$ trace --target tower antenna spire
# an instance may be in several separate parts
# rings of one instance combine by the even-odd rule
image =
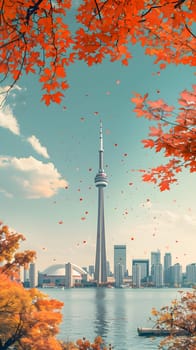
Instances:
[[[102,121],[100,118],[100,151],[104,151],[103,146],[103,136],[102,125]]]

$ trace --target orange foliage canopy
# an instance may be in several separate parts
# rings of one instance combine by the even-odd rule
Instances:
[[[130,50],[132,45],[139,43],[145,48],[145,54],[155,56],[155,61],[163,70],[168,63],[196,66],[195,37],[193,30],[193,25],[196,21],[196,1],[188,0],[134,0],[130,1],[124,0],[83,0],[76,11],[77,30],[72,33],[66,21],[66,14],[71,8],[72,4],[71,0],[1,0],[0,13],[0,70],[1,82],[9,81],[8,92],[24,73],[38,74],[40,82],[44,91],[42,99],[48,106],[51,102],[61,103],[63,92],[68,86],[66,79],[66,69],[75,59],[84,60],[89,66],[94,64],[101,63],[106,56],[110,57],[111,61],[121,60],[122,64],[127,65],[132,56]],[[195,121],[194,117],[195,99],[195,87],[193,92],[183,91],[179,100],[180,108],[178,116],[174,122],[167,119],[172,117],[172,108],[161,100],[155,102],[147,101],[147,96],[141,97],[138,93],[132,101],[136,104],[135,112],[140,116],[159,121],[158,127],[152,127],[149,135],[156,139],[149,139],[143,141],[145,147],[153,148],[158,152],[163,150],[166,157],[171,158],[168,163],[143,174],[143,180],[158,183],[161,191],[169,189],[171,183],[176,181],[176,173],[180,171],[182,166],[188,167],[191,172],[195,171]],[[172,128],[167,127],[172,122]]]
[[[5,274],[0,273],[0,323],[1,327],[0,338],[0,350],[4,350],[9,349],[11,345],[15,345],[17,349],[34,350],[46,350],[44,349],[53,350],[61,350],[62,348],[59,341],[54,338],[58,332],[58,327],[62,318],[60,312],[59,312],[63,304],[56,300],[51,299],[37,290],[38,289],[32,289],[28,290],[24,289],[22,285],[9,279]]]
[[[1,223],[0,221],[0,262],[1,264],[0,269],[0,273],[5,273],[10,276],[15,277],[17,277],[17,275],[19,271],[20,266],[28,267],[28,264],[33,261],[36,256],[36,255],[35,251],[26,250],[22,252],[18,252],[19,246],[20,248],[20,243],[25,240],[25,238],[21,233],[13,232],[12,232],[7,225],[3,225],[2,221]]]
[[[23,72],[27,73],[39,73],[39,82],[41,82],[46,93],[42,97],[46,104],[53,102],[60,103],[61,99],[63,95],[61,90],[68,87],[66,80],[66,71],[65,67],[72,61],[73,54],[68,54],[67,50],[73,42],[67,24],[64,23],[63,19],[66,15],[66,11],[71,7],[71,1],[67,0],[57,0],[53,2],[48,0],[39,0],[35,1],[29,0],[20,1],[16,0],[1,0],[0,19],[1,26],[0,30],[1,40],[0,49],[0,74],[3,76],[2,81],[11,76],[12,80],[12,87],[21,76]]]
[[[176,350],[174,349],[182,350],[187,349],[191,350],[195,350],[196,344],[196,290],[195,289],[185,292],[179,291],[180,295],[180,299],[176,299],[172,301],[171,305],[162,307],[160,310],[152,309],[152,314],[155,318],[156,324],[166,329],[172,330],[171,335],[165,338],[160,342],[159,349]],[[175,336],[175,329],[185,331],[187,335],[181,336]]]
[[[46,350],[61,350],[62,348],[59,342],[55,337],[58,332],[58,328],[62,318],[60,311],[64,304],[54,299],[50,299],[47,295],[43,294],[37,289],[32,289],[26,290],[19,281],[19,272],[20,266],[26,267],[35,257],[35,251],[30,251],[18,252],[21,242],[26,239],[22,234],[11,231],[7,226],[0,222],[0,306],[0,350],[8,350],[13,344],[15,349],[36,350]]]
[[[169,159],[168,163],[149,170],[150,171],[141,170],[143,173],[143,180],[159,184],[161,192],[170,188],[170,184],[177,181],[176,174],[180,172],[183,166],[191,172],[196,172],[196,85],[194,85],[192,91],[183,90],[178,101],[179,105],[178,113],[174,113],[174,107],[168,105],[162,100],[152,101],[148,100],[148,93],[143,97],[139,94],[135,94],[135,97],[131,99],[135,104],[135,112],[138,117],[144,117],[156,123],[155,126],[151,126],[149,135],[152,138],[142,141],[145,148],[152,148],[157,152],[163,151],[165,157]]]
[[[61,342],[62,348],[64,350],[111,350],[112,348],[111,344],[109,344],[109,347],[106,347],[103,340],[101,336],[97,336],[94,340],[93,344],[92,342],[91,344],[89,340],[85,339],[87,338],[79,339],[75,342],[77,343],[69,342]]]
[[[86,61],[90,65],[101,62],[106,55],[110,55],[111,61],[120,60],[126,65],[131,57],[130,46],[139,42],[145,49],[146,54],[156,56],[155,63],[160,63],[160,68],[164,68],[167,63],[196,65],[195,46],[195,36],[192,30],[192,26],[196,19],[196,2],[191,0],[153,0],[134,0],[130,1],[120,0],[116,3],[112,0],[89,0],[83,1],[77,10],[76,17],[78,28],[75,33],[71,33],[66,20],[67,11],[71,8],[71,0],[58,0],[54,1],[46,0],[1,0],[0,15],[0,73],[3,81],[12,78],[12,87],[23,73],[37,73],[44,92],[42,98],[47,105],[51,102],[60,103],[63,96],[62,90],[68,87],[66,80],[66,68],[75,58]]]

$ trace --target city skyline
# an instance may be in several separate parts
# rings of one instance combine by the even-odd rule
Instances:
[[[141,263],[141,261],[146,263],[148,260],[148,266],[147,270],[149,275],[151,275],[151,268],[153,264],[152,263],[151,256],[150,258],[152,252],[150,252],[149,256],[144,257],[138,256],[134,257],[132,260],[128,260],[126,256],[122,258],[126,260],[126,270],[128,273],[128,275],[131,275],[131,272],[133,268],[133,265],[140,261]],[[164,264],[168,257],[168,255],[170,255],[171,261],[171,265],[169,263],[169,266],[175,266],[173,265],[180,264],[182,267],[182,272],[185,272],[187,266],[192,264],[196,264],[195,260],[187,262],[187,264],[183,266],[181,262],[181,261],[173,259],[171,252],[165,252],[163,255],[161,251],[159,251],[161,256],[160,259],[160,263],[163,267],[163,271],[168,269],[167,264]],[[83,266],[85,265],[78,266],[79,268],[84,269],[92,269],[92,267],[94,272],[95,270],[95,265],[89,265]],[[54,263],[48,266],[43,270],[40,270],[38,267],[39,272],[43,272],[49,269],[59,265],[54,262]],[[107,260],[106,263],[108,263],[110,267],[112,265],[112,267],[110,271],[114,276],[115,274],[115,267],[114,269],[115,264],[112,264],[111,265],[111,261]],[[126,251],[126,246],[124,245],[114,245],[113,248],[114,255],[112,259],[115,260],[115,247],[125,247],[121,250],[125,249],[125,253]],[[62,266],[67,263],[71,263],[71,264],[75,265],[74,261],[69,262],[67,261],[65,262],[60,264],[62,269]]]
[[[161,192],[155,185],[142,182],[140,170],[166,163],[163,153],[156,153],[143,147],[141,140],[148,137],[148,129],[152,124],[147,120],[136,118],[131,100],[134,91],[143,95],[148,91],[150,100],[165,99],[167,103],[176,106],[180,90],[190,89],[195,80],[193,67],[169,65],[164,71],[153,63],[155,58],[144,55],[144,49],[137,45],[130,47],[133,57],[127,67],[118,62],[111,63],[107,58],[102,64],[88,67],[83,62],[76,62],[67,69],[69,86],[61,105],[53,104],[47,108],[41,101],[42,91],[36,77],[30,74],[22,78],[10,94],[0,112],[0,134],[1,140],[0,163],[0,201],[1,205],[0,220],[13,229],[24,234],[26,241],[21,244],[21,249],[31,249],[37,252],[36,263],[40,271],[55,263],[62,263],[72,261],[79,266],[94,265],[96,246],[97,214],[97,190],[94,184],[94,178],[97,172],[97,151],[99,146],[97,134],[100,118],[104,126],[104,155],[105,169],[110,184],[105,192],[105,219],[107,257],[113,270],[113,245],[123,244],[127,245],[127,256],[128,262],[134,258],[146,258],[151,251],[159,249],[164,253],[170,251],[173,256],[173,263],[180,261],[183,266],[195,260],[196,205],[195,196],[195,175],[189,173],[185,168],[178,176],[178,183],[172,185],[170,191]],[[68,13],[68,22],[72,22],[72,16]]]
[[[178,288],[179,287],[194,285],[196,281],[196,263],[193,263],[186,265],[186,270],[182,272],[182,267],[180,262],[172,264],[172,257],[171,253],[165,253],[164,258],[163,256],[164,266],[161,262],[160,257],[160,251],[158,251],[159,257],[154,259],[153,255],[156,252],[151,252],[151,259],[132,259],[132,267],[130,271],[125,273],[126,259],[126,246],[119,245],[114,247],[114,264],[115,268],[113,272],[109,270],[107,272],[107,282],[118,288],[124,286],[136,288],[145,287],[155,288],[170,287]],[[23,279],[25,286],[36,285],[36,281],[38,281],[39,286],[65,286],[67,289],[75,286],[86,287],[86,286],[93,287],[98,286],[94,276],[94,266],[80,267],[72,263],[68,262],[65,264],[58,264],[50,266],[43,271],[36,272],[36,263],[31,263],[29,267],[23,269]]]

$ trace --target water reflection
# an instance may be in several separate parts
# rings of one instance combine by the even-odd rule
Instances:
[[[120,347],[121,349],[125,349],[128,347],[125,345],[129,343],[127,339],[129,336],[129,328],[127,314],[127,308],[128,306],[126,300],[126,291],[121,289],[117,289],[113,296],[113,335],[114,343],[119,343],[120,340]],[[123,338],[122,336],[123,333]]]
[[[105,288],[97,288],[95,291],[95,318],[94,322],[95,328],[95,333],[96,335],[100,335],[102,338],[106,339],[109,329],[109,324],[107,314],[107,305],[106,292]]]

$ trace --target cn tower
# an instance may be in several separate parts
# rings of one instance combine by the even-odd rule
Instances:
[[[100,132],[99,139],[100,137],[99,152],[99,169],[97,174],[95,177],[95,184],[98,189],[98,209],[97,232],[96,252],[95,267],[95,280],[98,285],[103,284],[107,282],[106,261],[106,256],[105,233],[104,210],[104,189],[108,183],[107,175],[104,171],[103,164],[103,155],[104,151],[103,146],[103,140],[102,123],[100,120]]]

